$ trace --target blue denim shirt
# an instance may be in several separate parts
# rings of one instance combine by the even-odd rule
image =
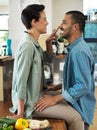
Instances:
[[[91,124],[93,121],[94,112],[95,108],[95,104],[96,102],[94,94],[95,90],[94,79],[94,59],[88,46],[84,40],[83,37],[80,37],[67,47],[67,54],[66,61],[64,66],[63,79],[62,94],[65,99],[80,113],[84,121],[88,123],[89,124]]]

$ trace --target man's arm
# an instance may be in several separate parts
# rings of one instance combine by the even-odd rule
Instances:
[[[47,86],[47,90],[52,91],[54,91],[62,89],[62,84],[60,83],[61,84],[53,85],[49,85]]]
[[[65,100],[63,96],[60,94],[59,94],[55,96],[47,95],[45,95],[37,101],[34,107],[34,110],[37,111],[42,111],[47,108],[56,104],[59,102],[63,101],[64,100]]]

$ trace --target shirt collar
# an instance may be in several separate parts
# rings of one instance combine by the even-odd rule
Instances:
[[[82,36],[78,38],[73,42],[67,46],[67,51],[69,51],[79,43],[81,42],[79,41],[83,40],[83,38]]]
[[[38,42],[38,41],[35,40],[29,33],[25,31],[25,36],[28,37],[32,42],[33,40],[33,44],[37,47],[39,48],[40,46]]]

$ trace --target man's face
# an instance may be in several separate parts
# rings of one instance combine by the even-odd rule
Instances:
[[[44,11],[40,12],[40,17],[38,22],[36,22],[36,27],[37,31],[41,34],[46,33],[47,29],[48,21],[47,23],[46,15]]]
[[[62,21],[61,26],[60,24],[60,28],[62,32],[62,37],[68,40],[69,40],[71,36],[72,36],[74,32],[73,33],[74,25],[72,21],[71,16],[72,15],[65,15],[63,20]]]

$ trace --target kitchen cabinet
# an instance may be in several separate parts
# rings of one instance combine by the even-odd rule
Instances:
[[[56,59],[61,59],[66,57],[66,54],[59,54],[61,55],[56,55]]]
[[[95,110],[93,123],[90,127],[89,130],[97,130],[97,103],[96,101],[96,106]],[[95,95],[97,101],[97,86],[95,89]]]
[[[52,64],[53,78],[53,83],[56,84],[61,83],[63,79],[62,76],[63,78],[63,67],[65,63],[66,54],[58,54],[60,55],[56,55],[56,57],[53,64]]]
[[[86,21],[86,24],[84,34],[84,38],[90,48],[90,50],[91,50],[94,57],[95,63],[95,73],[94,71],[95,84],[97,87],[97,21]]]
[[[0,56],[0,101],[8,101],[11,95],[10,94],[12,85],[12,81],[13,67],[13,58],[10,56]]]
[[[86,24],[84,34],[84,38],[87,43],[89,46],[93,54],[95,61],[96,63],[97,61],[97,21],[91,21],[93,22],[88,21],[90,22],[86,21]]]

